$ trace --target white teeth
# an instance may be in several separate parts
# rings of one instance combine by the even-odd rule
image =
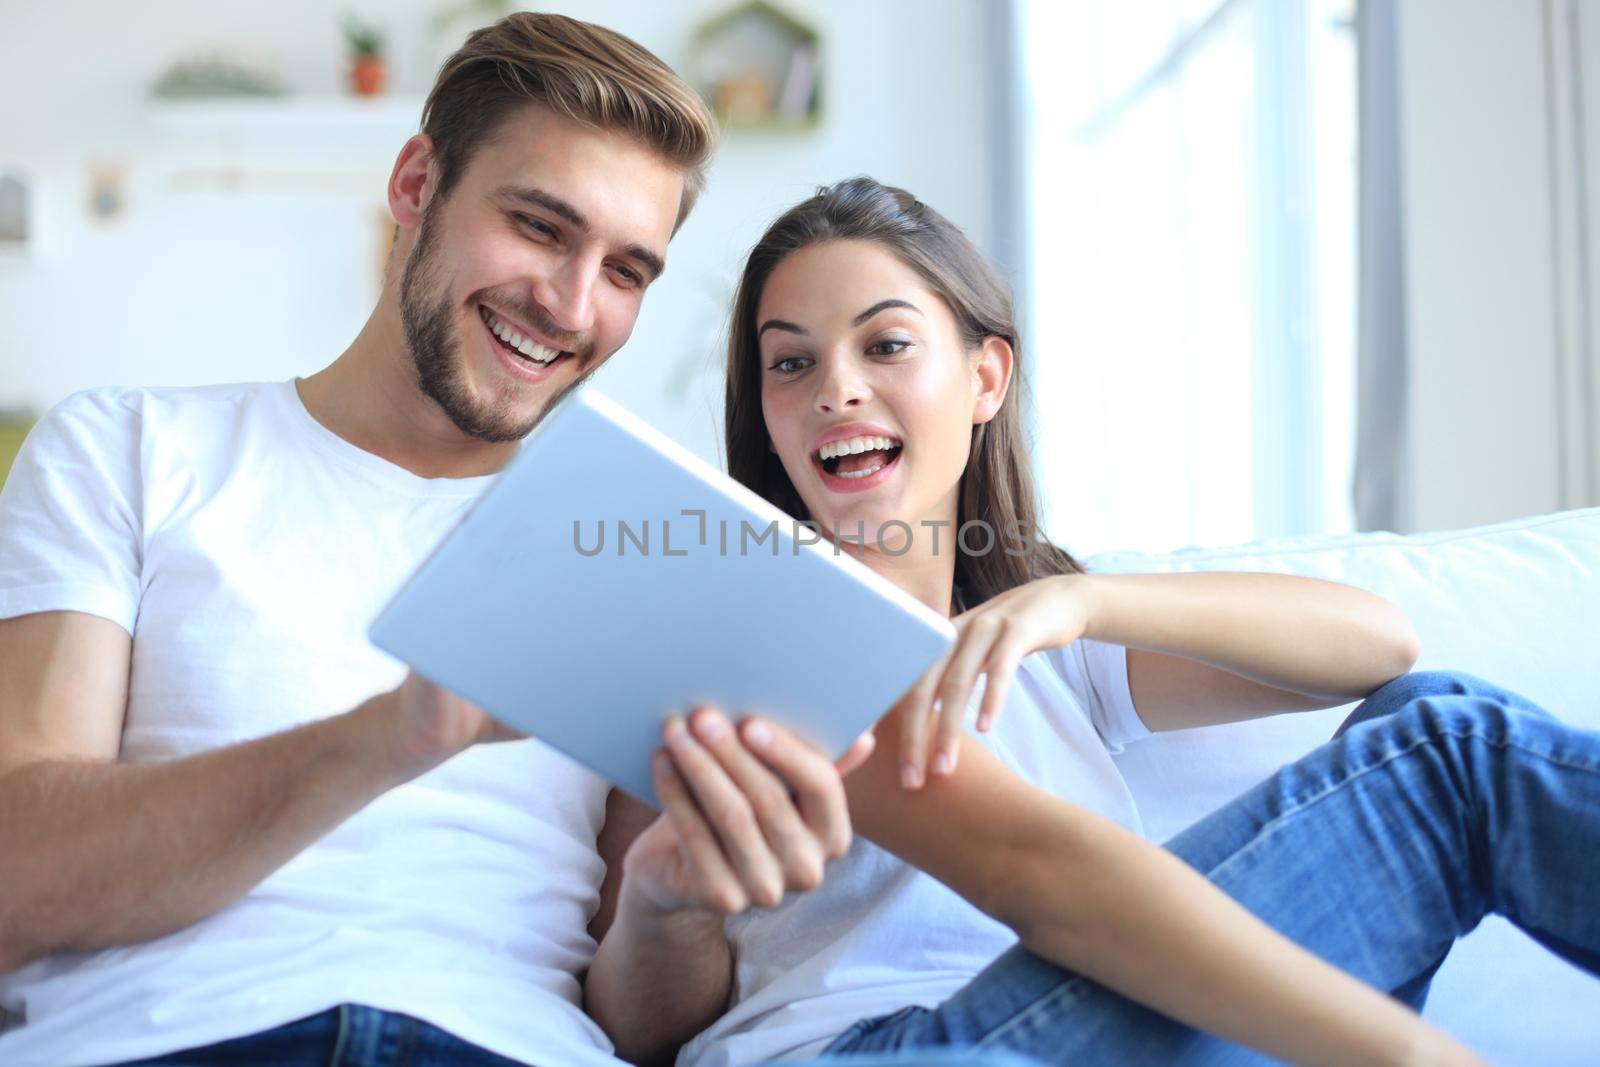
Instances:
[[[883,464],[879,464],[865,470],[854,472],[839,472],[834,476],[849,479],[854,479],[866,477],[877,472],[883,468]]]
[[[549,363],[559,356],[560,352],[541,345],[501,322],[491,314],[485,313],[485,319],[493,334],[510,346],[529,358],[542,363]]]
[[[825,460],[846,455],[852,455],[875,450],[888,450],[898,446],[901,442],[889,437],[873,437],[863,436],[826,444],[818,450],[818,459]]]

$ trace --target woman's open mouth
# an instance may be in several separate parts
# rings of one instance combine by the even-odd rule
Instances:
[[[866,435],[828,443],[819,448],[812,456],[826,486],[836,492],[860,492],[871,488],[885,481],[897,464],[903,449],[903,442],[892,437]]]
[[[498,348],[508,363],[525,377],[530,374],[542,378],[554,366],[572,355],[570,351],[557,350],[546,346],[500,318],[487,308],[479,305],[478,312],[490,335],[492,343]]]

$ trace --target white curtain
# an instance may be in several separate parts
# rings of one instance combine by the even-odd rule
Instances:
[[[1175,0],[1112,4],[1093,0],[1017,0],[1014,16],[1025,225],[1022,300],[1034,394],[1036,453],[1050,534],[1077,554],[1116,547],[1158,549],[1349,529],[1353,373],[1355,72],[1350,0]]]
[[[1409,508],[1406,411],[1408,395],[1405,310],[1405,270],[1401,196],[1396,17],[1393,0],[1363,0],[1359,12],[1359,165],[1360,261],[1357,451],[1354,478],[1354,502],[1357,524],[1361,530],[1407,530],[1413,528]]]

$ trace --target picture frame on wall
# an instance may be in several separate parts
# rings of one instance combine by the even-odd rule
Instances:
[[[725,130],[805,131],[815,129],[821,122],[821,37],[817,30],[801,19],[764,0],[748,0],[705,21],[696,28],[686,72],[717,115]]]
[[[0,259],[11,258],[17,259],[30,258],[36,251],[39,239],[38,230],[37,188],[33,180],[19,169],[0,166]]]

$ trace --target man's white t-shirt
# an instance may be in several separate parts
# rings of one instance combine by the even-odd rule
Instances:
[[[346,442],[309,416],[293,382],[182,389],[103,389],[77,394],[49,412],[31,432],[0,495],[0,619],[53,609],[86,612],[114,621],[134,635],[122,758],[134,762],[170,759],[262,736],[343,712],[401,681],[405,669],[365,639],[372,618],[492,479],[422,479]],[[475,747],[372,802],[223,910],[177,933],[125,948],[44,958],[0,978],[0,1061],[10,1067],[75,1067],[151,1056],[265,1030],[347,1001],[408,1013],[505,1056],[536,1064],[615,1064],[607,1038],[581,1010],[578,976],[594,955],[585,926],[597,906],[602,867],[594,848],[608,788],[602,780],[535,741]],[[505,634],[508,656],[537,634]]]
[[[729,1067],[814,1056],[856,1022],[911,1006],[934,1007],[951,997],[1017,941],[1013,933],[937,881],[859,837],[845,857],[829,864],[823,886],[809,893],[791,895],[775,908],[746,912],[727,921],[735,959],[735,986],[731,1010],[681,1050],[677,1067]],[[974,735],[1004,763],[1034,785],[1140,833],[1141,825],[1132,796],[1110,757],[1121,745],[1150,733],[1134,710],[1128,686],[1124,648],[1082,639],[1064,648],[1038,652],[1022,659],[1003,713],[990,733]],[[973,696],[968,719],[983,696],[981,687]]]

